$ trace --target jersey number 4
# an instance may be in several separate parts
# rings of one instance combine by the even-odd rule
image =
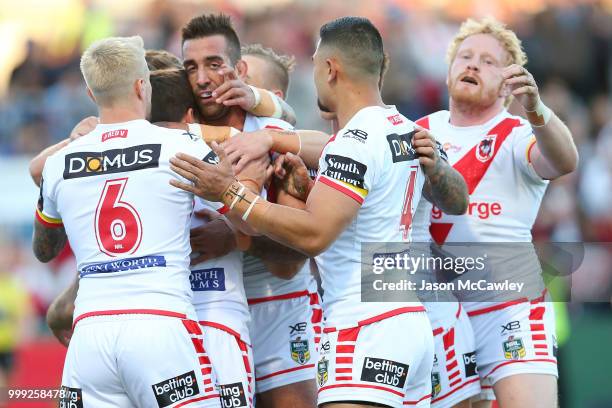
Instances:
[[[95,214],[95,231],[98,244],[101,250],[108,255],[115,256],[134,253],[140,244],[142,237],[142,223],[139,215],[135,208],[126,202],[120,201],[129,178],[121,178],[106,181]]]
[[[414,192],[417,176],[418,170],[418,166],[411,166],[410,174],[408,180],[406,187],[404,202],[400,222],[400,231],[402,231],[404,240],[407,240],[409,232],[411,227],[413,214],[412,209]]]

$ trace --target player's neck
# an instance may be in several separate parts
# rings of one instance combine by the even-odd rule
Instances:
[[[222,117],[218,119],[212,120],[208,120],[204,119],[201,123],[212,126],[230,126],[235,128],[241,131],[243,130],[246,117],[246,112],[242,109],[238,107],[231,107],[227,114]]]
[[[487,122],[499,114],[504,109],[503,102],[497,102],[488,107],[484,108],[480,106],[475,106],[472,104],[464,104],[456,102],[451,98],[449,105],[450,105],[450,121],[451,125],[460,127],[477,126]]]
[[[127,122],[135,120],[142,120],[147,118],[143,109],[136,108],[116,107],[116,106],[107,108],[103,107],[99,107],[99,123],[103,124],[107,124],[120,123]]]
[[[338,92],[338,98],[336,108],[339,129],[344,128],[354,115],[362,109],[371,106],[386,106],[382,100],[379,89],[375,86],[364,86],[350,86]]]

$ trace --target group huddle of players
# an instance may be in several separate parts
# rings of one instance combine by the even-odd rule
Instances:
[[[321,116],[333,122],[334,134],[294,129],[296,114],[285,102],[293,60],[260,45],[242,47],[228,17],[221,14],[195,16],[182,29],[182,60],[164,51],[144,51],[141,37],[109,38],[95,42],[82,54],[81,69],[89,94],[99,109],[98,117],[85,118],[66,140],[45,150],[31,162],[30,171],[40,190],[32,246],[39,261],[50,261],[69,243],[78,263],[78,278],[49,308],[48,323],[60,341],[69,346],[63,373],[60,406],[91,407],[336,407],[381,406],[488,407],[495,398],[501,407],[557,407],[557,377],[554,314],[545,292],[498,302],[450,297],[440,301],[363,302],[361,298],[361,244],[368,242],[531,242],[530,231],[548,181],[574,170],[578,156],[568,129],[540,99],[534,77],[523,67],[527,59],[515,34],[493,19],[465,21],[448,48],[449,110],[436,112],[413,122],[382,101],[380,90],[389,61],[379,31],[366,18],[342,17],[323,25],[313,59],[315,84]],[[521,274],[540,274],[536,262],[518,263]],[[513,97],[523,107],[526,119],[507,112]],[[321,303],[315,276],[320,276],[323,298]],[[471,209],[487,205],[487,217]]]

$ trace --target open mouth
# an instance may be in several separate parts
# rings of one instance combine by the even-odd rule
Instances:
[[[202,99],[210,99],[212,96],[212,91],[203,91],[199,93],[199,97]]]
[[[478,85],[478,81],[474,78],[470,76],[465,76],[459,81],[475,85]]]

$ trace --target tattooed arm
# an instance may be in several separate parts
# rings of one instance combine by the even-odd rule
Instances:
[[[56,257],[66,244],[67,238],[65,230],[63,226],[49,228],[45,226],[37,220],[34,221],[34,231],[32,243],[33,252],[38,260],[45,263]]]
[[[452,168],[445,160],[440,157],[438,145],[433,137],[427,130],[421,130],[414,135],[413,142],[413,146],[419,156],[419,160],[426,176],[426,181],[423,189],[423,193],[426,199],[446,213],[453,215],[459,215],[463,214],[467,211],[469,198],[467,188],[465,181],[459,172]]]

